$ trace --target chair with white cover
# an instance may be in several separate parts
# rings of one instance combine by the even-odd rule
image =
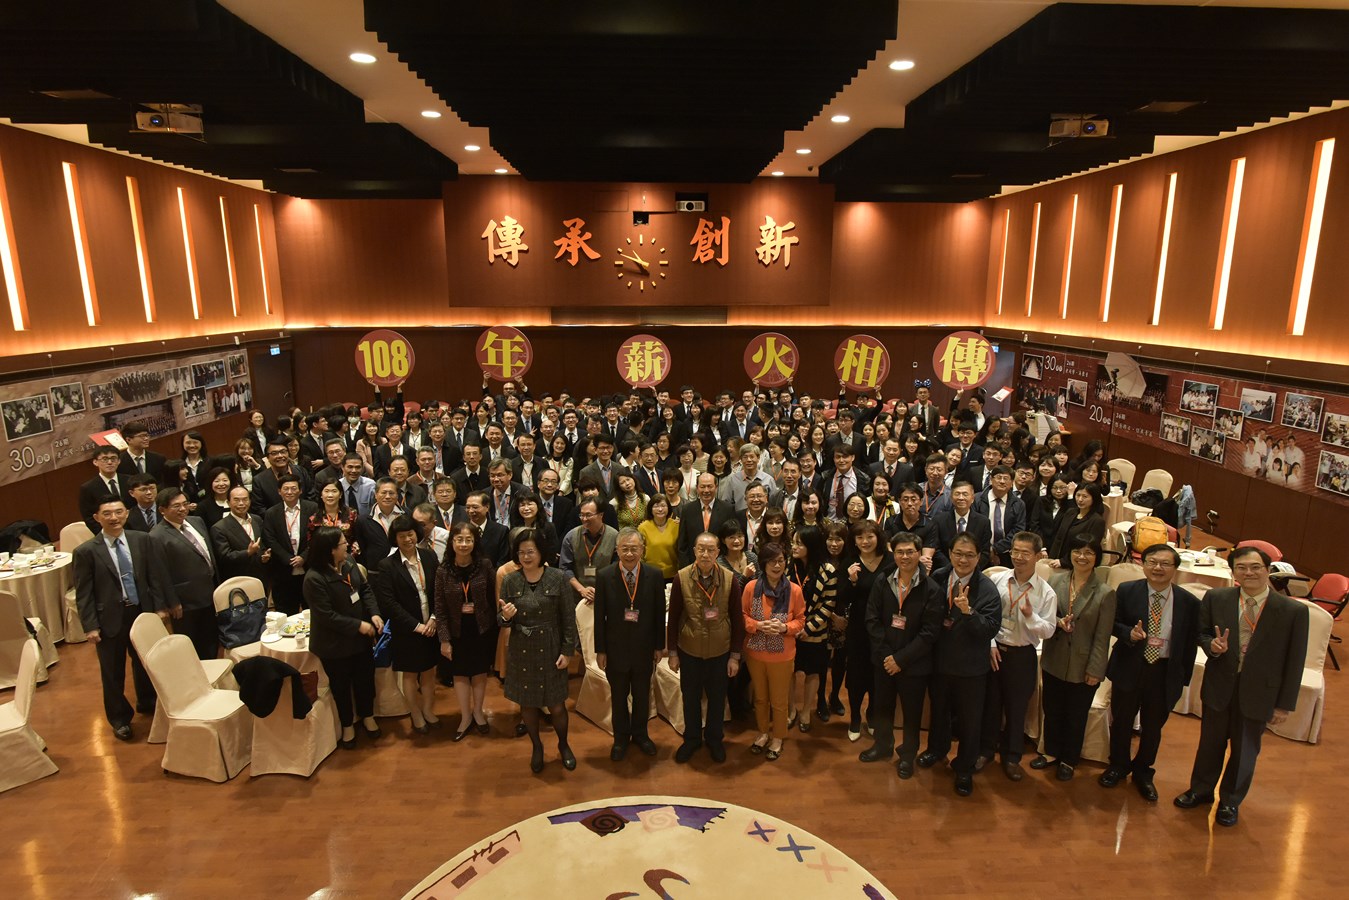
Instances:
[[[215,611],[218,614],[230,606],[230,595],[236,590],[243,590],[250,602],[266,597],[266,590],[262,580],[249,576],[235,576],[222,582],[213,592],[213,603]],[[261,650],[261,641],[257,640],[225,651],[228,658],[236,664],[246,658],[258,656]]]
[[[0,793],[56,773],[59,769],[45,752],[45,742],[30,728],[29,721],[33,696],[35,692],[39,650],[37,643],[30,638],[22,648],[14,699],[0,707]]]
[[[64,641],[69,644],[86,642],[87,638],[79,615],[74,585],[66,590],[64,601],[64,615],[63,619]],[[58,550],[71,554],[77,546],[93,538],[93,534],[83,521],[77,521],[62,527],[58,537]]]
[[[23,655],[28,643],[33,640],[23,617],[20,601],[14,594],[0,590],[0,690],[15,687],[20,681]],[[33,676],[39,684],[48,681],[47,665],[40,647]]]
[[[1165,497],[1169,497],[1174,480],[1172,474],[1163,469],[1150,469],[1144,475],[1139,490],[1156,489]]]
[[[992,577],[1010,571],[1010,567],[998,565],[990,566],[983,570],[983,574],[988,577]]]
[[[156,613],[143,613],[136,617],[130,631],[130,640],[143,665],[154,646],[170,635],[163,621]],[[210,687],[237,690],[237,685],[231,673],[233,661],[229,659],[197,660]],[[147,743],[163,743],[168,739],[169,727],[164,706],[161,702],[156,708]]]
[[[613,734],[612,723],[611,689],[605,672],[599,667],[594,648],[594,610],[592,605],[582,602],[576,608],[578,636],[584,663],[584,675],[575,705],[575,711],[608,733]],[[657,706],[661,701],[661,693],[657,688],[657,676],[653,676],[648,718],[657,717]]]
[[[1129,460],[1122,458],[1117,458],[1107,461],[1107,467],[1110,471],[1110,481],[1122,480],[1126,483],[1123,492],[1126,497],[1131,493],[1135,476],[1137,471],[1136,464]]]
[[[169,727],[162,767],[165,771],[220,782],[228,781],[249,764],[253,730],[253,718],[240,699],[238,691],[212,688],[196,656],[191,640],[185,635],[169,635],[154,643],[143,662],[158,695],[160,708],[166,711]]]
[[[1308,600],[1297,600],[1308,609],[1309,623],[1307,650],[1296,707],[1282,724],[1269,726],[1269,730],[1285,738],[1312,743],[1318,743],[1323,719],[1325,688],[1324,666],[1334,619],[1326,610]]]
[[[1049,559],[1041,559],[1036,562],[1035,572],[1041,579],[1046,581],[1060,570],[1054,567]]]
[[[294,718],[293,688],[290,677],[301,677],[299,672],[279,661],[265,659],[261,665],[268,664],[288,669],[295,674],[284,679],[275,708],[265,717],[254,716],[251,752],[250,777],[278,773],[309,777],[327,756],[335,751],[340,728],[331,692],[321,690],[304,719]],[[240,678],[244,677],[245,666],[257,666],[261,663],[249,662],[240,665]]]
[[[1130,581],[1139,580],[1145,578],[1143,567],[1137,563],[1129,562],[1120,562],[1110,567],[1107,584],[1112,589],[1117,589],[1122,584]]]

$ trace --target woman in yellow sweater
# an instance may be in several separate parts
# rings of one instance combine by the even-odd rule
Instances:
[[[668,499],[663,495],[655,495],[648,501],[644,520],[636,527],[645,540],[644,561],[661,569],[663,578],[668,585],[678,570],[675,546],[680,526],[678,520],[670,518],[670,507]]]

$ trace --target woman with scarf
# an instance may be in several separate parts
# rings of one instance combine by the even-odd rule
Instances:
[[[787,559],[782,545],[770,543],[763,548],[760,574],[745,587],[741,602],[746,632],[743,656],[754,688],[756,721],[760,734],[750,747],[753,754],[766,753],[768,760],[778,760],[787,732],[787,709],[796,652],[796,637],[805,626],[805,602],[801,588],[786,577]]]

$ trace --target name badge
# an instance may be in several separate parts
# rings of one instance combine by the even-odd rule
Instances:
[[[896,614],[892,616],[891,627],[895,629],[904,630],[906,627],[906,617],[900,614]]]
[[[947,618],[944,620],[943,627],[948,630],[953,627],[954,622],[953,618]]]
[[[475,606],[471,603],[465,603],[461,605],[461,613],[467,615],[472,615],[475,611]]]
[[[596,567],[592,566],[585,566],[582,570],[582,577],[593,578],[596,576]]]
[[[637,622],[639,619],[639,611],[635,609],[628,609],[624,611],[624,620],[627,622]]]
[[[714,607],[706,607],[703,611],[704,620],[711,621],[717,620],[719,616],[719,610]]]
[[[1161,648],[1164,643],[1163,639],[1158,636],[1152,636],[1147,639],[1147,646],[1151,648]]]
[[[360,599],[358,591],[352,591],[350,595],[350,602],[354,605],[358,603]]]

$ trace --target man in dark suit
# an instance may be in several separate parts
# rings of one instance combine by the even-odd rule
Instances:
[[[399,508],[405,512],[410,512],[412,508],[428,499],[428,492],[424,487],[410,480],[410,468],[406,459],[396,456],[389,464],[389,476],[394,481],[398,497],[397,501]]]
[[[88,642],[95,644],[101,676],[105,714],[118,740],[131,741],[133,709],[124,694],[126,658],[130,648],[137,712],[153,715],[157,694],[138,655],[130,647],[130,628],[140,612],[155,612],[167,621],[178,606],[161,552],[149,535],[125,531],[126,506],[120,498],[108,495],[97,504],[94,517],[102,532],[73,550],[77,608]]]
[[[825,447],[826,453],[834,459],[834,451],[841,447],[848,447],[852,449],[854,458],[859,459],[863,456],[865,444],[864,436],[855,429],[857,414],[851,406],[843,406],[838,413],[837,419],[839,426],[839,432],[826,438]]]
[[[989,519],[991,529],[990,562],[995,565],[1011,566],[1011,546],[1014,535],[1026,529],[1027,519],[1025,505],[1012,493],[1013,477],[1012,471],[1009,467],[998,465],[992,471],[990,489],[978,495],[972,507],[972,511]]]
[[[1299,602],[1270,589],[1268,555],[1254,547],[1235,549],[1228,559],[1239,587],[1214,589],[1205,594],[1200,604],[1199,641],[1208,657],[1202,691],[1203,714],[1200,736],[1189,789],[1174,800],[1176,806],[1187,809],[1212,803],[1215,786],[1219,791],[1217,824],[1230,827],[1237,823],[1239,807],[1250,787],[1265,725],[1280,725],[1295,708],[1304,669],[1309,629],[1309,610]]]
[[[429,426],[427,439],[423,445],[423,449],[430,448],[435,456],[435,471],[447,474],[457,469],[462,463],[462,447],[447,437],[446,427],[442,424],[436,423]]]
[[[485,490],[469,493],[465,506],[469,522],[479,529],[482,553],[498,567],[503,566],[510,556],[509,539],[509,530],[489,518],[490,496]]]
[[[261,516],[250,514],[251,498],[247,489],[237,485],[228,492],[230,512],[210,527],[210,535],[214,550],[221,583],[233,577],[252,577],[267,583],[267,566],[271,558],[271,551],[263,546],[263,524]]]
[[[292,475],[296,477],[302,497],[308,493],[308,474],[298,467],[293,467],[286,446],[284,437],[278,435],[268,442],[266,450],[268,467],[254,475],[252,488],[253,512],[261,515],[281,502],[280,484],[285,476]]]
[[[617,478],[618,474],[632,474],[627,467],[614,461],[613,456],[615,445],[607,433],[601,433],[593,437],[597,455],[596,461],[585,466],[577,475],[577,481],[588,477],[601,486],[601,495],[606,502],[614,498],[618,489]]]
[[[732,505],[716,499],[717,489],[716,477],[710,473],[703,473],[698,476],[696,487],[697,498],[686,503],[680,508],[679,519],[681,526],[676,541],[677,560],[680,568],[694,564],[694,545],[698,534],[705,532],[718,534],[722,525],[734,517],[735,511]]]
[[[661,495],[663,491],[661,476],[657,468],[658,452],[653,444],[644,444],[639,453],[639,464],[634,473],[638,491],[644,494],[649,498]]]
[[[539,477],[547,467],[545,460],[536,454],[536,442],[533,435],[521,433],[517,438],[516,445],[518,456],[510,460],[513,471],[513,480],[536,491]]]
[[[120,454],[118,472],[125,475],[146,474],[153,476],[158,481],[163,480],[166,459],[163,455],[149,450],[151,437],[149,429],[144,423],[134,422],[124,426],[120,430],[128,449]]]
[[[659,567],[641,562],[646,541],[635,528],[623,528],[617,539],[618,562],[600,569],[596,577],[594,611],[594,642],[597,664],[605,672],[611,691],[611,706],[614,741],[610,757],[615,762],[623,760],[630,741],[635,743],[644,754],[655,757],[657,750],[648,733],[649,702],[654,665],[662,658],[666,628],[664,582]]]
[[[219,641],[216,627],[213,594],[217,579],[217,567],[208,530],[203,519],[188,515],[189,507],[187,497],[180,489],[171,487],[160,490],[157,500],[161,518],[149,535],[159,546],[169,572],[173,590],[182,608],[182,615],[174,623],[174,632],[185,634],[190,638],[199,658],[205,660],[218,658],[219,654]]]
[[[782,510],[790,523],[802,498],[803,489],[800,483],[800,466],[797,460],[789,457],[782,462],[779,474],[781,487],[771,492],[769,499],[769,506]]]
[[[890,488],[890,496],[897,496],[900,486],[914,480],[914,469],[910,463],[900,461],[902,450],[901,442],[896,437],[888,437],[882,445],[882,458],[869,467],[870,475],[885,474],[888,479]]]
[[[1145,799],[1154,803],[1158,796],[1152,779],[1163,726],[1192,674],[1199,636],[1199,603],[1193,595],[1173,582],[1180,561],[1179,552],[1165,544],[1157,544],[1143,550],[1144,580],[1127,582],[1118,587],[1116,617],[1113,631],[1116,641],[1107,666],[1107,676],[1112,681],[1110,752],[1109,766],[1098,780],[1103,787],[1114,788],[1132,771],[1135,787]],[[1130,760],[1132,724],[1136,716],[1141,716],[1140,740],[1137,751]]]
[[[934,569],[950,568],[949,551],[955,538],[962,533],[970,534],[981,551],[978,567],[981,571],[989,566],[989,548],[992,537],[991,523],[986,517],[973,512],[974,490],[968,482],[957,480],[952,485],[950,492],[952,508],[933,517],[931,521],[929,534],[933,539],[932,555]]]
[[[908,407],[908,416],[918,415],[921,419],[923,424],[923,434],[930,440],[934,440],[941,429],[939,409],[931,402],[930,389],[930,384],[921,382],[915,382],[916,390],[916,401]]]
[[[301,499],[301,486],[299,477],[291,472],[280,477],[280,502],[268,509],[262,514],[264,542],[263,546],[271,552],[273,603],[277,610],[289,614],[299,613],[303,602],[304,555],[308,546],[308,519],[318,511],[317,503]]]
[[[844,506],[848,497],[857,492],[864,497],[869,496],[870,486],[869,478],[855,466],[856,452],[852,442],[844,442],[835,446],[831,452],[835,467],[822,487],[822,499],[824,506],[820,514],[824,517],[842,520],[846,518],[846,510]]]
[[[456,489],[457,502],[463,504],[471,493],[487,489],[489,485],[487,469],[481,465],[481,451],[476,443],[470,443],[462,449],[463,466],[450,475]]]
[[[371,572],[381,565],[394,547],[387,534],[395,518],[402,512],[398,504],[398,493],[396,484],[391,477],[383,477],[377,482],[374,498],[374,503],[369,516],[358,519],[355,527],[359,561]]]
[[[504,431],[498,423],[492,422],[486,426],[483,437],[483,443],[481,447],[483,462],[488,465],[498,459],[503,459],[509,462],[519,454],[512,445],[505,440]]]
[[[955,776],[954,791],[962,797],[972,794],[975,765],[978,757],[987,679],[991,669],[990,646],[1001,625],[1002,605],[996,589],[990,580],[977,570],[981,550],[969,534],[957,536],[950,550],[951,570],[933,572],[932,579],[943,591],[947,604],[942,634],[937,640],[935,671],[929,690],[931,705],[928,749],[917,758],[917,765],[927,769],[946,758],[952,739],[951,720],[954,712],[958,725],[959,752],[951,764]]]
[[[443,476],[436,479],[432,485],[432,498],[431,502],[434,509],[434,516],[435,524],[447,530],[456,524],[467,521],[467,515],[462,504],[456,502],[457,495],[454,483],[450,478]]]
[[[467,408],[457,407],[450,412],[449,419],[449,425],[446,432],[446,445],[462,456],[463,451],[468,445],[477,443],[476,429],[470,429],[468,425],[469,414]],[[459,466],[447,461],[445,471],[450,472]]]
[[[343,461],[347,453],[345,445],[340,437],[331,436],[325,440],[323,447],[323,465],[313,472],[314,491],[319,492],[329,482],[339,482],[343,476]]]
[[[155,500],[158,489],[158,485],[153,475],[145,474],[130,475],[119,475],[119,480],[126,483],[130,502],[127,507],[127,514],[124,525],[127,530],[148,533],[160,519]]]
[[[551,469],[545,469],[540,475],[536,485],[540,502],[540,511],[553,525],[555,530],[560,537],[580,523],[576,514],[574,502],[569,498],[558,494],[560,479],[559,474]]]
[[[111,445],[100,445],[95,452],[93,463],[97,471],[97,475],[80,486],[78,498],[79,513],[82,519],[92,532],[97,533],[99,526],[94,517],[99,502],[109,494],[120,497],[126,503],[130,503],[129,486],[129,478],[118,474],[121,459],[119,450]]]
[[[411,459],[412,451],[403,439],[403,426],[396,422],[389,425],[385,433],[387,441],[376,448],[372,457],[372,465],[375,477],[378,478],[389,475],[389,466],[392,459],[397,456]]]
[[[733,407],[731,416],[722,420],[719,425],[720,443],[724,443],[732,438],[747,439],[750,426],[748,418],[748,407],[742,402],[736,402]]]
[[[967,480],[975,487],[976,493],[986,492],[990,487],[993,470],[1001,464],[1002,452],[998,446],[990,444],[984,447],[980,459],[963,466],[962,477]]]
[[[511,461],[503,458],[488,464],[490,489],[490,497],[489,518],[509,531],[511,510],[514,504],[516,490],[521,486],[511,479],[514,471]]]

